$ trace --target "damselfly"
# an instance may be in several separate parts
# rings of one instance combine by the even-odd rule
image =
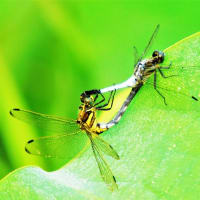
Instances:
[[[150,47],[158,32],[160,26],[158,24],[151,37],[149,42],[146,47],[139,59],[137,58],[138,56],[137,49],[134,47],[135,62],[134,67],[134,72],[132,76],[127,80],[121,83],[117,84],[98,90],[85,91],[82,96],[86,97],[93,94],[101,94],[115,90],[128,87],[132,88],[130,93],[114,118],[110,122],[106,123],[100,123],[96,124],[101,128],[109,128],[113,126],[118,123],[122,115],[123,115],[131,101],[143,85],[146,84],[154,87],[155,90],[160,96],[163,100],[164,104],[167,105],[166,97],[170,97],[170,95],[177,99],[180,95],[182,99],[186,97],[189,101],[198,101],[197,95],[191,94],[191,90],[187,88],[186,84],[183,84],[183,80],[188,78],[184,72],[189,72],[190,75],[195,73],[200,68],[193,66],[176,66],[171,63],[167,66],[161,66],[164,60],[165,56],[164,52],[160,51],[154,51],[151,58],[147,59],[143,59],[146,55]],[[157,78],[157,71],[163,79],[163,80],[158,83]],[[166,85],[165,79],[169,78],[170,84]]]
[[[79,143],[76,144],[78,138],[87,141],[89,140],[97,163],[103,180],[108,185],[111,190],[114,190],[118,188],[116,180],[103,156],[103,152],[104,153],[118,160],[119,156],[112,146],[102,139],[102,138],[98,135],[107,129],[102,129],[97,126],[96,115],[96,110],[105,109],[102,106],[98,107],[99,102],[95,103],[97,98],[90,97],[84,98],[84,102],[79,108],[78,120],[68,120],[58,117],[43,114],[21,109],[15,108],[10,111],[10,115],[18,119],[36,126],[44,128],[48,131],[59,133],[61,135],[42,137],[28,141],[25,147],[26,152],[30,154],[42,156],[46,157],[59,158],[68,158],[70,154],[67,144],[69,141],[75,143],[78,147]],[[115,96],[111,94],[109,100],[112,100],[111,107]]]

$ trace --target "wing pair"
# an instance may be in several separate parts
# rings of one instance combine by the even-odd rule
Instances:
[[[102,178],[112,191],[113,190],[117,189],[116,181],[108,165],[103,157],[102,152],[116,159],[120,159],[118,155],[111,145],[106,142],[100,137],[96,133],[86,131],[82,131],[75,120],[68,120],[61,118],[43,114],[38,113],[30,111],[18,109],[12,109],[10,112],[11,116],[28,123],[44,129],[50,132],[55,132],[60,134],[53,136],[40,137],[36,139],[28,141],[24,149],[30,154],[42,156],[46,157],[72,159],[74,155],[79,153],[87,143],[89,138],[95,158],[97,162]],[[73,149],[70,147],[75,147]]]

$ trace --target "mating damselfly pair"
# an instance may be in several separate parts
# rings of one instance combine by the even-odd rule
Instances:
[[[106,184],[114,191],[117,187],[116,180],[111,171],[103,156],[104,153],[116,159],[120,159],[115,150],[99,136],[99,134],[110,128],[118,122],[133,98],[144,84],[145,83],[150,86],[152,86],[161,98],[164,106],[168,104],[168,100],[166,97],[173,95],[180,99],[185,98],[189,101],[197,102],[198,100],[196,93],[191,95],[185,86],[183,88],[182,80],[185,76],[185,71],[190,72],[191,75],[198,70],[198,67],[187,67],[174,65],[173,60],[170,60],[168,66],[159,66],[165,59],[164,53],[160,51],[154,51],[151,58],[147,59],[144,59],[159,29],[159,24],[155,30],[150,40],[141,57],[137,60],[137,51],[134,47],[136,59],[134,73],[129,79],[122,83],[98,90],[94,90],[86,91],[80,95],[82,104],[79,108],[78,120],[69,120],[24,110],[18,109],[14,109],[10,112],[12,116],[35,125],[45,127],[49,130],[53,131],[56,133],[60,133],[60,135],[43,137],[29,141],[26,146],[26,151],[31,154],[49,157],[67,157],[68,153],[60,150],[62,146],[64,147],[68,140],[76,140],[77,137],[87,137],[90,141],[94,155],[96,160],[102,177]],[[126,87],[132,87],[131,91],[127,98],[114,118],[110,122],[106,123],[97,122],[96,115],[96,111],[101,110],[110,110],[114,101],[114,97],[116,90]],[[171,80],[172,84],[168,87],[161,80],[157,81],[157,71],[163,80]],[[111,92],[110,97],[107,103],[105,103],[104,93]],[[103,100],[98,101],[100,95]],[[108,105],[112,105],[109,108]]]

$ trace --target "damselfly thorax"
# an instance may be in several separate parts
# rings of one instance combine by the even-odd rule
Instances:
[[[98,126],[97,125],[96,113],[97,109],[94,105],[94,99],[91,95],[90,97],[85,98],[83,103],[79,106],[79,111],[78,115],[77,122],[80,126],[80,129],[83,130],[96,133],[97,134],[99,134],[105,131],[107,129],[103,129]]]
[[[160,64],[164,61],[164,53],[161,51],[154,51],[151,58],[143,60],[138,62],[135,68],[134,73],[132,79],[134,79],[135,77],[136,84],[143,83],[156,71],[156,69],[160,68]],[[131,87],[135,87],[135,85],[133,84],[129,86]]]

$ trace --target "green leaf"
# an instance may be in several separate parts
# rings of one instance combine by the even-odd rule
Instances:
[[[200,103],[191,99],[191,95],[199,98],[200,90],[200,73],[197,68],[200,62],[200,33],[197,33],[179,42],[165,50],[166,59],[162,66],[168,65],[172,61],[171,71],[164,71],[167,73],[173,72],[178,73],[175,69],[181,66],[187,68],[186,73],[179,72],[184,76],[177,76],[166,79],[162,87],[169,88],[178,92],[181,86],[181,93],[187,94],[188,96],[165,90],[164,89],[168,106],[164,105],[163,100],[155,91],[150,83],[145,84],[136,96],[119,123],[101,136],[114,147],[120,156],[119,162],[108,157],[106,159],[112,170],[117,180],[119,190],[112,193],[107,188],[100,176],[98,168],[90,148],[83,154],[75,159],[59,170],[54,172],[46,172],[37,167],[27,167],[19,169],[10,174],[0,181],[0,198],[5,199],[96,199],[177,199],[199,199],[200,197],[200,134],[200,118],[199,113]],[[162,84],[160,75],[158,75],[158,85]],[[104,112],[101,117],[107,116],[107,112]],[[196,65],[195,72],[190,70]],[[124,95],[120,94],[119,99]],[[118,102],[117,98],[114,102]]]

